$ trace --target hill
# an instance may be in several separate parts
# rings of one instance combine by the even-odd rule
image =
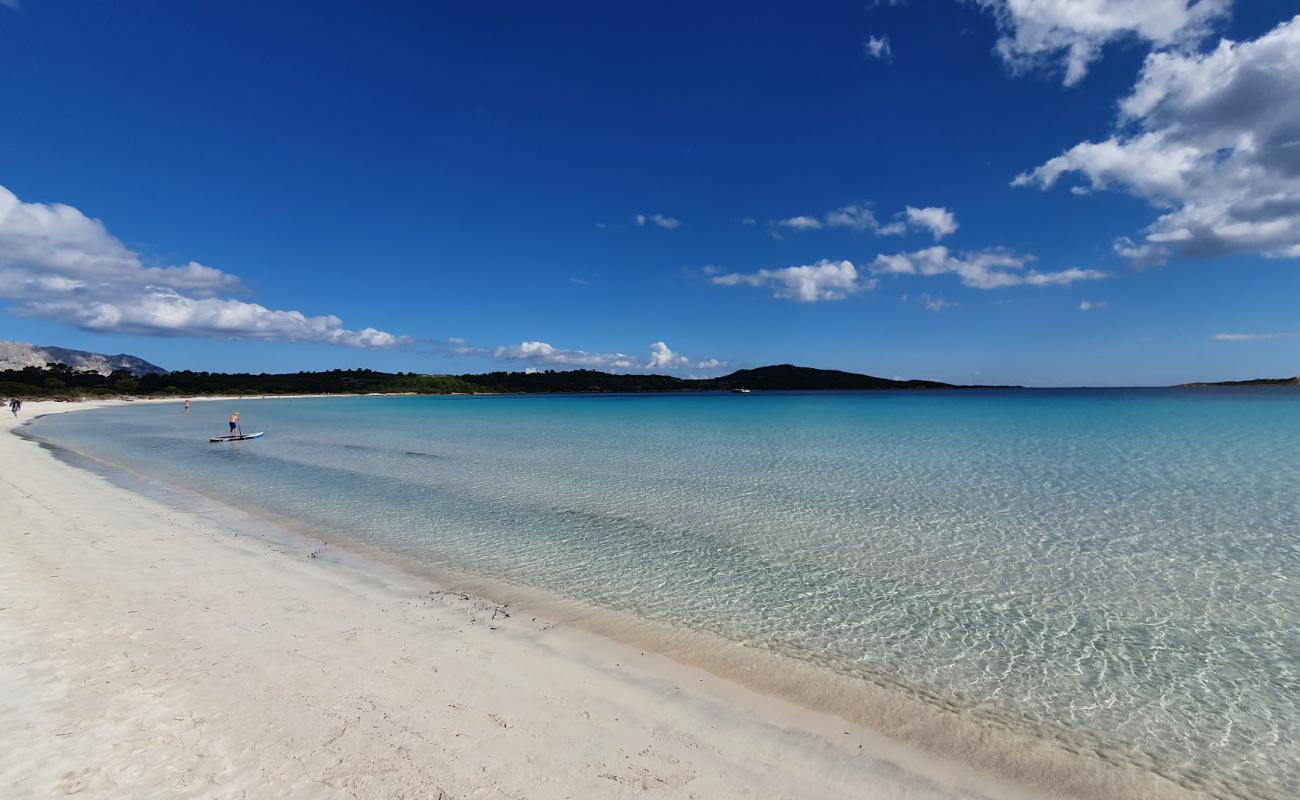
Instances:
[[[1201,388],[1224,387],[1246,387],[1269,386],[1300,386],[1300,376],[1288,378],[1264,379],[1265,378],[1237,381],[1209,382],[1200,382],[1180,384],[1175,388]]]
[[[940,389],[963,388],[952,384],[920,380],[896,380],[836,370],[829,370],[783,364],[736,371],[726,376],[711,380],[721,388],[747,388],[757,390],[866,390],[889,389]]]
[[[137,357],[125,354],[110,355],[51,346],[43,346],[11,341],[0,341],[0,370],[20,370],[27,367],[43,368],[50,363],[63,364],[75,371],[90,371],[105,376],[115,372],[127,372],[134,376],[167,374],[167,370]]]
[[[743,388],[760,391],[809,391],[987,388],[1007,387],[968,387],[931,381],[911,380],[895,380],[854,373],[783,364],[741,370],[716,378],[692,379],[661,375],[615,374],[590,370],[515,372],[498,372],[456,376],[465,382],[487,387],[492,391],[510,393],[631,392],[719,391]]]

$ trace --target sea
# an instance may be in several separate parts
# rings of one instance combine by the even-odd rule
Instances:
[[[1280,388],[922,391],[514,396],[347,397],[207,402],[135,405],[38,419],[29,431],[56,446],[146,478],[285,519],[344,548],[350,542],[415,569],[425,566],[537,591],[615,618],[640,620],[760,651],[829,675],[890,688],[1093,757],[1140,767],[1217,798],[1300,797],[1300,390]],[[237,409],[245,432],[266,431],[262,440],[212,445]]]

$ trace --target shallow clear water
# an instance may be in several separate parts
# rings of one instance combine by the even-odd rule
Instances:
[[[171,405],[147,405],[40,419],[33,433],[132,470],[319,526],[415,561],[450,567],[765,648],[846,673],[938,695],[965,708],[1159,770],[1223,796],[1300,796],[1300,391],[1242,389],[609,396],[340,398],[196,404],[188,415]],[[208,445],[237,406],[247,431],[268,431],[255,443]]]

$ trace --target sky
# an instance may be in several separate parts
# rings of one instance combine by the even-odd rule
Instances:
[[[695,376],[778,362],[952,382],[1052,386],[1157,384],[1300,374],[1300,18],[1295,0],[897,0],[797,3],[224,3],[0,1],[0,338],[139,356],[171,369],[274,371],[363,367],[432,373],[585,368]]]

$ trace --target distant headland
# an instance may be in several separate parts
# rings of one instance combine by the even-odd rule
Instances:
[[[1198,382],[1181,384],[1176,388],[1202,388],[1225,387],[1248,387],[1271,386],[1300,386],[1300,376],[1288,378],[1266,379],[1265,378],[1237,381],[1209,382]]]

